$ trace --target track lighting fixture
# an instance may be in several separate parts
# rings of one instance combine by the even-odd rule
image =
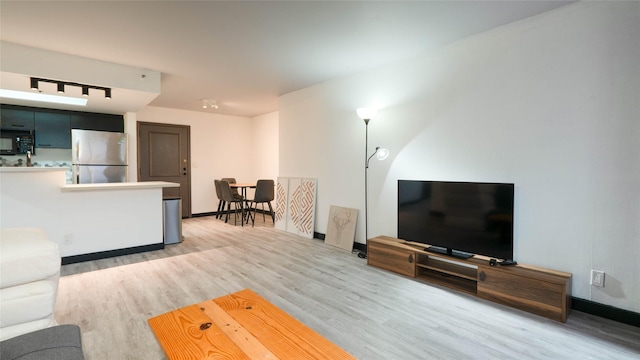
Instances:
[[[219,107],[216,100],[206,99],[202,99],[202,108],[205,109],[209,108],[214,109],[218,109]]]
[[[104,91],[106,99],[111,99],[111,88],[82,84],[78,83],[38,78],[31,77],[30,79],[31,89],[34,90],[39,91],[39,82],[53,83],[57,85],[57,89],[58,93],[65,93],[65,86],[74,86],[82,88],[82,95],[86,97],[89,95],[89,89],[93,89],[100,90]]]

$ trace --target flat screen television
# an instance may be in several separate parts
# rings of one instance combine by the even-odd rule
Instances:
[[[411,180],[398,180],[398,238],[407,241],[428,244],[427,250],[463,258],[467,258],[476,254],[504,260],[513,259],[513,224],[514,202],[514,183],[489,183]]]

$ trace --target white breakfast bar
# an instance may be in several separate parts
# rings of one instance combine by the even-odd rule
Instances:
[[[0,167],[0,228],[23,227],[36,227],[44,229],[50,239],[58,243],[63,264],[137,252],[160,249],[164,247],[163,234],[163,209],[162,187],[179,187],[178,183],[164,182],[139,182],[96,184],[66,184],[66,168],[42,167]]]

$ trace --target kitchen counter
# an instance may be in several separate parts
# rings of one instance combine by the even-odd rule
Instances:
[[[151,181],[147,182],[135,182],[113,183],[81,184],[66,184],[61,187],[61,191],[65,192],[80,191],[105,190],[121,190],[144,189],[171,187],[180,187],[179,183],[159,181]],[[70,167],[28,167],[23,166],[19,167],[0,167],[0,173],[36,173],[62,171],[69,171]]]
[[[152,181],[148,182],[135,182],[113,183],[91,184],[68,184],[60,188],[63,192],[82,191],[105,190],[124,190],[147,189],[170,187],[180,187],[179,183],[159,181]]]
[[[0,166],[0,173],[5,173],[28,172],[35,172],[58,171],[69,171],[71,167],[28,167],[24,166],[16,167],[4,166]]]
[[[39,166],[37,165],[32,167],[20,166],[0,166],[0,174],[21,174],[38,173],[38,174],[58,172],[61,171],[65,173],[65,182],[69,184],[71,183],[71,179],[72,173],[70,166]]]
[[[66,184],[67,167],[0,167],[0,196],[0,228],[21,227],[33,227],[42,228],[52,240],[58,244],[63,264],[160,249],[164,248],[163,229],[163,187],[180,187],[177,183],[157,181],[153,182],[142,182],[91,184]]]

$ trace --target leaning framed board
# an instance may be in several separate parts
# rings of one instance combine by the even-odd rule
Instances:
[[[309,238],[313,238],[314,231],[317,178],[278,177],[276,187],[276,195],[275,228]]]
[[[327,227],[325,242],[330,245],[335,246],[348,251],[352,251],[355,238],[355,233],[358,211],[357,209],[348,208],[330,205],[329,219]]]

